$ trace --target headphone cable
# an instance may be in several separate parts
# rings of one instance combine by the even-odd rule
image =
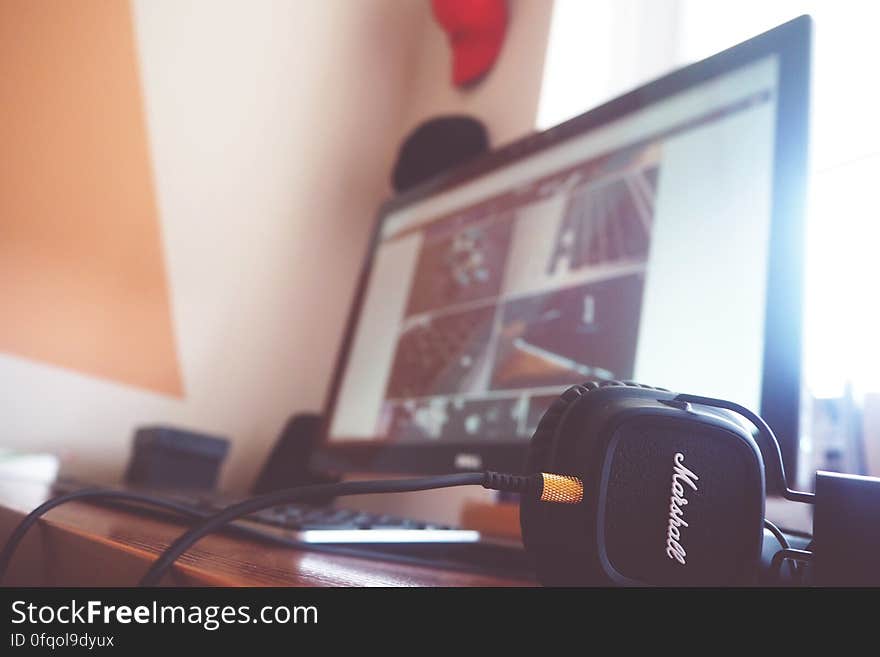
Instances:
[[[26,515],[8,538],[0,554],[0,582],[2,582],[15,551],[29,529],[47,512],[63,504],[77,500],[97,499],[110,501],[133,502],[175,513],[185,518],[200,522],[179,537],[161,554],[141,581],[141,585],[155,585],[181,554],[206,535],[227,527],[232,521],[261,510],[289,503],[331,496],[338,497],[350,495],[411,492],[469,485],[480,485],[487,489],[524,494],[548,502],[575,504],[583,500],[583,484],[574,476],[539,473],[531,475],[512,475],[488,471],[481,473],[463,473],[423,478],[348,482],[303,486],[277,491],[245,500],[214,514],[194,507],[142,493],[101,488],[88,488],[63,494],[46,501]]]
[[[140,582],[140,586],[156,586],[179,557],[202,538],[239,518],[264,509],[289,503],[303,501],[324,496],[336,497],[366,494],[410,492],[471,485],[479,485],[491,490],[519,493],[547,502],[573,504],[581,502],[583,498],[583,484],[577,477],[542,473],[531,475],[510,475],[488,471],[481,473],[466,473],[413,479],[360,481],[304,486],[275,492],[255,497],[233,505],[205,519],[187,531],[172,543],[151,566]]]
[[[122,491],[96,487],[78,490],[57,496],[48,500],[34,509],[24,517],[10,535],[0,553],[0,583],[2,583],[15,551],[29,529],[44,515],[49,511],[61,505],[72,501],[88,499],[104,499],[113,501],[134,502],[172,512],[186,518],[195,519],[201,519],[209,516],[210,512],[200,510],[194,507],[145,494],[132,491]]]

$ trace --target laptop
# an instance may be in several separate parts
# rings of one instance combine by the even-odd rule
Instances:
[[[800,389],[801,294],[809,66],[810,19],[803,16],[719,54],[662,77],[556,127],[521,139],[387,201],[379,210],[330,389],[322,433],[311,458],[314,469],[342,474],[424,474],[486,469],[521,472],[529,439],[544,411],[566,387],[590,380],[629,380],[731,400],[760,411],[780,435],[786,470],[795,472]],[[262,512],[238,524],[299,544],[344,546],[483,545],[518,547],[518,542],[421,519],[355,511],[342,501],[324,508],[293,505]],[[226,500],[186,493],[187,500],[211,511]]]

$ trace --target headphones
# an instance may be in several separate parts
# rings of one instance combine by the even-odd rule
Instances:
[[[170,510],[194,520],[194,526],[180,536],[153,564],[140,583],[156,586],[177,558],[202,537],[245,515],[282,504],[348,495],[402,492],[471,485],[520,494],[522,538],[543,585],[727,586],[757,584],[766,529],[779,544],[770,567],[778,570],[789,559],[796,574],[810,561],[817,583],[880,581],[880,574],[873,557],[880,545],[880,479],[817,472],[817,494],[788,490],[779,445],[773,432],[760,416],[733,402],[685,394],[631,382],[605,381],[571,386],[544,412],[528,447],[524,475],[470,472],[425,478],[316,484],[269,492],[232,505],[214,515],[128,490],[84,489],[51,499],[27,515],[13,533],[0,554],[0,579],[25,532],[48,510],[73,499],[96,498],[123,499]],[[784,499],[815,505],[816,551],[792,549],[783,533],[765,518],[765,462],[758,440],[777,467],[771,469]],[[865,522],[853,528],[843,520],[854,513]]]
[[[526,473],[551,472],[575,477],[583,482],[583,501],[575,505],[548,504],[529,496],[522,496],[520,517],[523,541],[534,561],[539,580],[546,585],[743,585],[757,582],[764,536],[765,464],[748,419],[779,454],[775,437],[760,417],[735,404],[719,400],[677,394],[665,389],[620,380],[571,386],[547,409],[533,436],[526,460]],[[785,490],[797,501],[811,501],[812,495]]]

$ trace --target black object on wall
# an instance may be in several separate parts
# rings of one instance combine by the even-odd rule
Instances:
[[[225,438],[207,435],[166,426],[139,427],[134,434],[133,452],[125,474],[126,483],[142,487],[210,490],[215,487],[221,465],[229,449],[229,441]]]
[[[489,140],[485,126],[478,120],[465,115],[450,115],[429,119],[414,129],[404,140],[399,150],[397,160],[392,173],[392,185],[395,191],[399,193],[407,190],[451,168],[464,163],[486,152],[489,147]]]
[[[311,453],[316,441],[320,436],[320,430],[323,419],[322,415],[311,413],[301,413],[290,418],[281,433],[252,489],[252,494],[263,494],[286,488],[302,485],[333,482],[338,480],[327,475],[313,472],[308,467]]]

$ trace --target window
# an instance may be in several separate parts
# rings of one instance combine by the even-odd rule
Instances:
[[[805,293],[804,383],[810,399],[855,398],[866,403],[865,413],[880,416],[880,251],[880,206],[874,194],[880,178],[880,88],[876,64],[880,63],[880,3],[851,0],[740,0],[733,2],[695,0],[555,0],[537,127],[546,128],[680,66],[704,58],[801,14],[808,13],[815,19],[810,194],[808,214]],[[880,471],[880,439],[872,437],[875,463],[867,468],[845,463],[841,469]],[[813,418],[813,428],[824,423]]]
[[[880,4],[846,0],[831,3],[812,0],[743,0],[732,4],[697,0],[556,0],[538,119],[539,128],[549,127],[676,67],[701,59],[803,13],[810,13],[816,22],[811,155],[812,174],[808,235],[805,325],[805,376],[808,387],[819,396],[840,394],[848,383],[865,393],[880,391],[880,296],[873,283],[880,280],[880,204],[872,202],[874,181],[880,178],[880,95],[876,67],[880,60],[880,40],[875,36],[880,22]]]

